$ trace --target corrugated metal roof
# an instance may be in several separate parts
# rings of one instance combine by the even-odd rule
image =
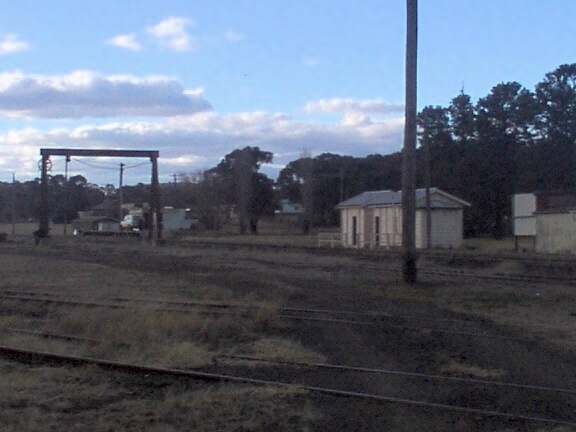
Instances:
[[[401,194],[398,192],[387,190],[382,191],[370,191],[364,192],[340,203],[337,207],[359,206],[363,207],[371,205],[393,204],[401,202]]]
[[[349,207],[364,207],[375,206],[400,205],[402,201],[402,195],[401,191],[396,191],[384,190],[382,191],[370,191],[364,192],[340,203],[336,208]],[[439,200],[431,199],[431,208],[459,208],[463,206],[470,206],[470,204],[437,188],[430,188],[430,195],[439,194],[453,201],[453,204]],[[425,206],[426,189],[422,188],[415,191],[416,197],[416,203],[417,207],[421,207]]]

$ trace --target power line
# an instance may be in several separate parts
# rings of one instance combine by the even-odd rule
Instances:
[[[74,161],[79,163],[90,167],[93,168],[101,170],[115,171],[117,170],[117,166],[118,165],[114,164],[114,167],[105,167],[101,165],[98,165],[94,163],[90,163],[82,160],[77,159],[73,159]]]
[[[135,168],[140,166],[147,165],[151,163],[150,161],[146,161],[146,162],[139,163],[134,165],[126,166],[125,164],[124,169],[124,170],[129,169]]]

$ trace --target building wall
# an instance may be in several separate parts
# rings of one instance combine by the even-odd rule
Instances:
[[[568,212],[562,213],[540,214],[536,214],[536,252],[547,253],[576,253],[576,213]]]
[[[524,194],[514,194],[512,202],[512,207],[514,227],[513,226],[515,236],[536,236],[536,220],[534,213],[536,210],[536,195],[531,193],[526,193]]]
[[[359,233],[363,233],[364,223],[364,209],[360,208],[346,208],[341,210],[341,226],[342,244],[346,247],[363,247],[363,236]],[[354,218],[356,218],[356,241],[354,238]]]
[[[382,247],[401,246],[402,230],[402,214],[400,206],[389,206],[385,207],[377,207],[372,209],[372,223],[375,227],[375,217],[379,218],[379,228],[378,238],[376,238],[373,232],[372,245],[378,247],[378,246]]]
[[[432,209],[431,243],[431,247],[436,248],[456,248],[461,246],[463,241],[463,211],[460,209]],[[422,209],[418,209],[416,213],[416,248],[424,248],[427,244],[427,233],[426,210]]]
[[[341,230],[342,246],[347,247],[399,247],[402,243],[402,206],[392,205],[383,207],[359,208],[347,208],[341,209]],[[463,209],[433,209],[432,214],[432,247],[456,248],[462,245],[463,237]],[[422,248],[426,246],[426,211],[420,208],[416,213],[416,248]],[[356,216],[356,244],[353,238],[354,218]],[[376,217],[379,223],[376,231]]]
[[[163,208],[163,228],[168,231],[173,230],[190,229],[192,221],[190,219],[186,219],[186,209],[170,208]]]
[[[120,225],[119,221],[102,221],[98,222],[98,231],[107,232],[115,232],[120,231]]]

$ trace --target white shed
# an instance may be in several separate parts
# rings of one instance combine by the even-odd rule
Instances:
[[[536,210],[536,195],[533,193],[524,193],[522,194],[517,194],[513,195],[512,203],[514,230],[514,236],[520,237],[531,236],[536,236],[536,218],[534,214]]]
[[[340,210],[341,220],[341,239],[344,247],[382,247],[401,246],[402,238],[402,218],[401,191],[384,190],[364,192],[341,203],[336,207]],[[471,204],[436,188],[431,188],[430,192],[431,200],[431,247],[442,247],[446,248],[459,247],[463,240],[463,209]],[[416,189],[416,248],[422,248],[427,245],[426,189]]]
[[[116,232],[120,231],[120,221],[116,219],[110,218],[100,218],[97,222],[97,230],[101,232]]]
[[[534,194],[536,198],[535,225],[536,237],[535,248],[536,252],[545,253],[567,253],[576,254],[576,190],[557,190],[538,192]]]
[[[190,212],[186,209],[182,208],[164,207],[163,212],[163,226],[164,230],[169,231],[174,231],[190,229],[196,221],[190,217]]]

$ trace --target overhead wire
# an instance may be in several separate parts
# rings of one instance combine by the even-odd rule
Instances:
[[[102,163],[99,164],[87,162],[79,159],[72,159],[72,160],[81,164],[84,165],[88,166],[92,168],[103,170],[114,171],[118,170],[117,164],[116,163],[114,167],[106,167],[102,166]]]
[[[146,161],[133,165],[126,165],[124,166],[124,170],[135,168],[145,165],[148,165],[152,163],[150,161]]]

